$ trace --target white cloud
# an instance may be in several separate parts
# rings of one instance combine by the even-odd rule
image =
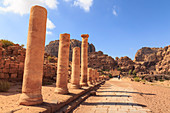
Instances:
[[[113,9],[113,13],[112,11],[113,15],[117,16],[117,13],[115,9]]]
[[[57,8],[58,3],[59,4],[57,0],[3,0],[2,5],[0,8],[0,11],[7,12],[11,12],[22,15],[27,14],[29,13],[31,6],[35,5],[39,5],[45,7],[49,7],[47,8],[53,9]]]
[[[30,10],[30,8],[34,5],[38,5],[52,9],[58,8],[57,7],[58,3],[59,4],[57,0],[4,0],[1,2],[3,7],[0,7],[0,11],[6,12],[10,12],[21,15],[21,16],[25,14],[29,14]],[[55,27],[55,26],[52,22],[52,21],[47,18],[47,29],[54,29]],[[48,32],[46,33],[51,35],[53,33],[49,31],[46,31]]]
[[[64,0],[65,2],[69,2],[73,0]]]
[[[48,17],[47,19],[47,28],[50,29],[54,29],[55,27],[56,26],[52,23],[51,19],[50,21]]]
[[[75,0],[74,2],[74,6],[78,6],[83,9],[87,12],[91,11],[90,10],[91,5],[92,7],[93,1],[94,0]]]
[[[48,35],[52,35],[52,32],[50,31],[46,31],[47,36]]]
[[[113,6],[113,9],[112,14],[116,16],[118,16],[117,9],[119,8],[117,6]]]

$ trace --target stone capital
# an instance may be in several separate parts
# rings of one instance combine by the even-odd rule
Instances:
[[[66,33],[62,33],[64,34],[60,34],[60,37],[66,37],[70,38],[70,34]]]
[[[81,37],[84,38],[88,38],[90,36],[87,34],[82,34]]]

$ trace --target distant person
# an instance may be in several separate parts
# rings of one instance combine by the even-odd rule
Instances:
[[[120,75],[118,75],[118,79],[120,80]]]

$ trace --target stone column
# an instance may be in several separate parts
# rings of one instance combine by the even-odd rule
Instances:
[[[92,80],[93,84],[97,83],[95,81],[95,71],[96,70],[92,69]]]
[[[97,80],[99,83],[99,72],[97,72]]]
[[[24,105],[34,105],[41,104],[43,101],[41,91],[42,86],[43,68],[44,53],[45,43],[46,29],[47,11],[46,9],[40,6],[33,6],[31,9],[29,23],[28,36],[27,41],[27,45],[25,62],[23,79],[22,92],[21,96],[20,97],[19,104]]]
[[[100,73],[98,71],[98,81],[100,81],[100,77],[99,79],[100,76]]]
[[[83,34],[81,35],[82,39],[81,52],[81,78],[80,85],[83,86],[88,86],[87,81],[87,75],[88,61],[88,39],[89,35],[87,34]]]
[[[72,61],[72,67],[71,82],[71,88],[77,89],[80,88],[80,48],[79,47],[75,47],[74,49],[73,47]]]
[[[97,70],[95,68],[95,80],[97,84]]]
[[[88,75],[88,85],[92,85],[92,69],[90,68],[88,68],[88,72],[87,77]]]
[[[70,39],[70,34],[64,33],[66,34],[60,34],[59,46],[58,59],[57,74],[57,79],[55,93],[60,94],[66,94],[68,93],[68,89],[67,85],[68,81],[67,78],[68,80],[68,73],[69,59],[69,55]]]

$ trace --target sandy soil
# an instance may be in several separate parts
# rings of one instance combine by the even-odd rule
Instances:
[[[131,84],[133,88],[134,89],[140,93],[138,94],[134,94],[134,100],[142,104],[148,105],[146,106],[151,110],[152,110],[153,113],[170,113],[170,87],[168,87],[167,88],[169,81],[165,81],[165,83],[161,82],[150,84],[144,84],[136,82],[126,81]],[[165,86],[162,85],[165,84]]]
[[[45,111],[47,106],[43,104],[42,105],[32,106],[23,106],[18,104],[18,102],[21,92],[21,88],[22,90],[21,84],[17,83],[13,84],[8,92],[0,92],[0,113],[8,113],[12,112],[19,113],[37,113]],[[70,89],[70,94],[68,95],[64,95],[56,94],[54,93],[55,85],[54,83],[53,85],[43,86],[42,89],[42,93],[44,102],[47,103],[55,104],[64,102],[69,99],[72,98],[73,98],[74,95],[78,94],[84,90],[82,89],[78,89],[76,90]]]

